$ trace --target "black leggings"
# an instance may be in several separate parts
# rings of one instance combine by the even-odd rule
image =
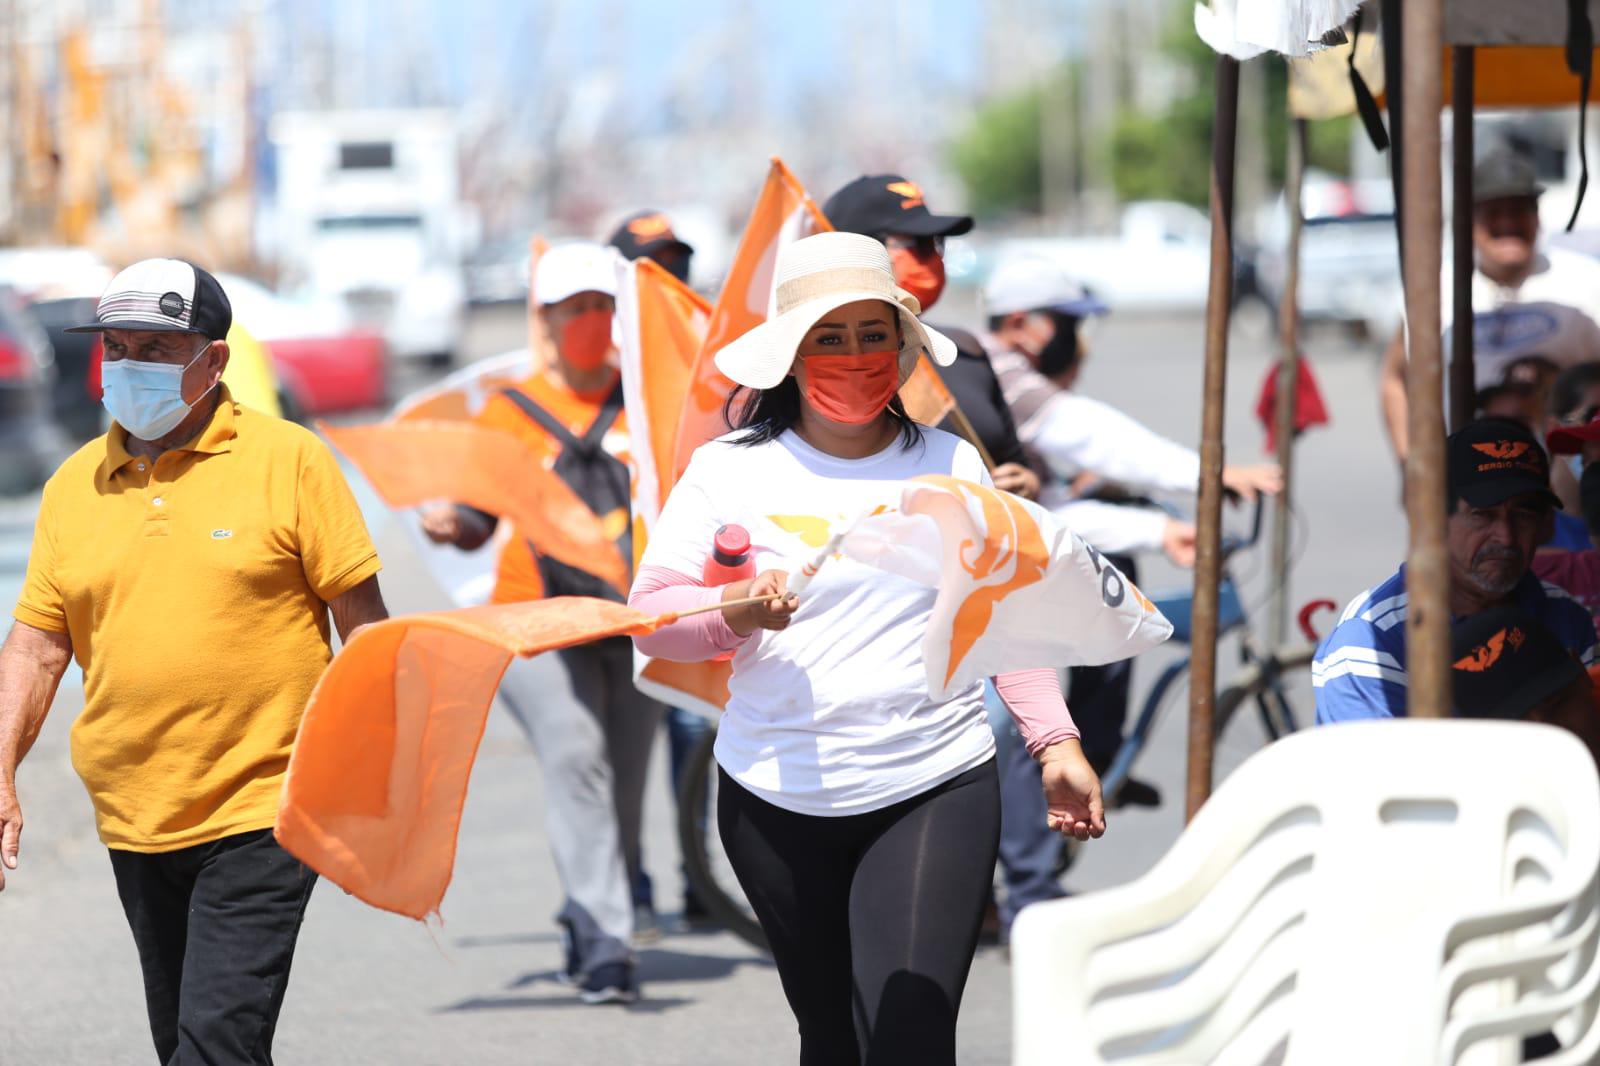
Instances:
[[[839,817],[808,816],[783,810],[760,799],[719,770],[718,818],[723,845],[766,935],[801,1036],[800,1066],[954,1065],[957,1012],[975,949],[994,867],[999,828],[999,793],[992,759],[917,796],[881,810]]]

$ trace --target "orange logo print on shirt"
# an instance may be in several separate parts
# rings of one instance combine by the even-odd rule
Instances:
[[[1519,442],[1499,441],[1490,443],[1475,443],[1471,446],[1476,450],[1495,459],[1506,460],[1516,459],[1528,450],[1529,444],[1525,442]]]
[[[890,191],[902,197],[901,209],[907,209],[924,205],[924,198],[922,190],[916,183],[908,181],[891,182],[885,187]]]
[[[1514,650],[1519,649],[1526,637],[1519,628],[1514,628],[1500,630],[1466,656],[1455,662],[1453,668],[1464,672],[1481,673],[1493,666],[1501,657],[1508,643]]]

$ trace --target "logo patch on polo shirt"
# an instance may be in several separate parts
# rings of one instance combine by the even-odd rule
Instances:
[[[230,538],[234,535],[232,529],[215,529],[210,533],[213,540],[222,540]]]

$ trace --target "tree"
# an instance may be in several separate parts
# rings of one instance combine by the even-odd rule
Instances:
[[[1173,19],[1155,46],[1160,61],[1169,65],[1179,90],[1161,111],[1143,113],[1127,103],[1118,113],[1107,143],[1077,144],[1077,152],[1109,154],[1111,180],[1119,200],[1170,199],[1204,206],[1208,203],[1216,55],[1193,33],[1191,5],[1177,5]],[[1079,64],[1067,63],[1041,85],[996,99],[981,107],[951,146],[950,160],[967,188],[970,207],[975,213],[1038,212],[1042,202],[1040,119],[1043,107],[1079,97],[1067,88],[1082,84]],[[1287,143],[1287,65],[1276,56],[1251,61],[1266,64],[1264,77],[1257,82],[1265,96],[1261,109],[1269,179],[1278,186],[1284,178]],[[1309,143],[1309,164],[1334,173],[1348,173],[1353,117],[1311,124]]]

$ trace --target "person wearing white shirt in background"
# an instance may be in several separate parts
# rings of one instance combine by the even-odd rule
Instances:
[[[1523,355],[1542,355],[1562,369],[1600,358],[1600,262],[1577,252],[1539,246],[1538,198],[1543,192],[1530,162],[1502,149],[1485,156],[1474,168],[1472,232],[1476,266],[1472,281],[1475,380],[1479,390],[1501,384],[1506,368]],[[1379,392],[1386,426],[1396,457],[1403,462],[1409,448],[1405,334],[1402,326],[1386,351]],[[1447,358],[1451,347],[1453,292],[1447,256],[1446,273],[1441,285],[1443,348]]]
[[[979,681],[945,698],[930,698],[922,649],[936,590],[844,557],[828,560],[798,597],[788,592],[788,575],[843,525],[884,499],[893,483],[928,473],[988,482],[977,450],[957,436],[913,423],[896,396],[923,354],[946,366],[956,358],[954,342],[916,319],[917,299],[896,285],[887,249],[869,236],[831,231],[799,240],[779,251],[775,270],[777,314],[716,353],[716,366],[739,386],[728,402],[734,432],[700,447],[664,505],[638,568],[629,603],[653,614],[729,604],[634,639],[646,655],[696,662],[733,652],[730,695],[717,736],[719,830],[726,853],[761,924],[799,1029],[801,1064],[909,1063],[953,1066],[957,1016],[992,878],[1000,827],[994,744]],[[1083,840],[1105,831],[1098,780],[1084,756],[1052,668],[1007,672],[994,680],[1042,767],[1048,826]],[[750,532],[758,577],[706,588],[701,577],[715,532],[736,523]]]
[[[1057,479],[1041,491],[1040,500],[1132,580],[1138,580],[1132,552],[1162,550],[1177,565],[1192,566],[1195,553],[1195,527],[1154,506],[1114,504],[1107,498],[1196,492],[1201,464],[1196,451],[1159,435],[1117,408],[1073,391],[1087,351],[1082,323],[1105,310],[1056,260],[1035,254],[1013,257],[998,264],[983,290],[991,361],[1024,445],[1046,463]],[[1131,660],[1104,666],[1072,669],[1068,694],[1090,763],[1103,774],[1120,745],[1127,712]],[[1222,483],[1245,500],[1280,491],[1283,477],[1275,464],[1225,467]],[[1150,784],[1130,778],[1110,802],[1154,806],[1160,803],[1160,793]]]

